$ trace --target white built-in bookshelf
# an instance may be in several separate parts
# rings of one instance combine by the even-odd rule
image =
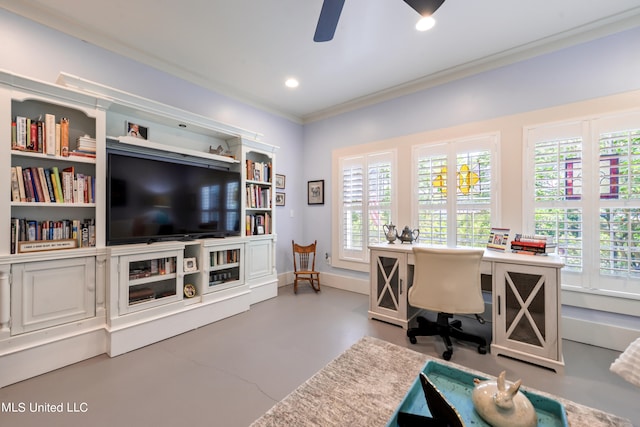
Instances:
[[[250,309],[253,304],[277,295],[277,275],[275,267],[275,229],[273,180],[277,147],[261,142],[262,135],[63,73],[56,85],[0,71],[0,133],[6,137],[0,145],[0,170],[8,171],[0,184],[0,194],[11,202],[0,210],[0,268],[0,363],[5,367],[0,387],[103,353],[114,356]],[[240,236],[106,246],[107,138],[122,151],[170,158],[193,159],[240,174],[240,215],[242,223]],[[125,122],[132,121],[150,129],[145,141],[125,136]],[[254,173],[259,164],[259,177],[247,175],[248,164]],[[55,358],[42,359],[42,354],[56,354]]]

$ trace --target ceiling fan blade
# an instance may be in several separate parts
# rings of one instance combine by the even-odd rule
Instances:
[[[404,0],[407,5],[411,6],[415,10],[422,16],[430,16],[443,4],[445,0]]]
[[[344,0],[324,0],[318,22],[314,38],[314,42],[322,42],[331,40],[334,35],[344,3]]]

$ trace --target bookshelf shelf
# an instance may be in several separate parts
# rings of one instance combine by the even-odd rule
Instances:
[[[123,136],[116,139],[121,143],[134,147],[142,147],[148,149],[152,149],[165,152],[182,154],[184,155],[198,157],[208,159],[230,164],[235,164],[240,162],[234,158],[217,154],[199,151],[191,149],[175,146],[170,146],[148,140],[143,140],[129,136]]]
[[[44,160],[48,160],[58,162],[79,163],[96,164],[96,158],[90,157],[84,157],[73,155],[67,156],[53,155],[49,155],[41,153],[35,152],[26,151],[11,149],[11,155],[14,156]]]
[[[10,202],[12,207],[35,207],[58,208],[95,208],[97,203],[67,203],[45,202],[14,202]]]

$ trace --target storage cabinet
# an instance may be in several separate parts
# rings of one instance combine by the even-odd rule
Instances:
[[[96,266],[94,257],[80,257],[67,259],[13,264],[12,268],[11,307],[11,315],[12,321],[11,334],[14,335],[46,328],[93,317],[96,313],[95,276]]]
[[[182,271],[183,251],[179,250],[167,250],[120,257],[118,261],[120,266],[120,288],[119,309],[121,315],[181,300],[183,293],[183,276],[180,272]]]
[[[407,292],[413,282],[413,263],[409,264],[409,258],[413,255],[404,251],[379,250],[371,250],[371,269],[370,273],[371,285],[369,317],[401,326],[406,330],[411,319],[417,314],[418,310],[408,305]]]
[[[493,327],[493,340],[491,346],[491,352],[521,359],[559,371],[563,368],[560,327],[561,320],[560,305],[560,268],[509,263],[495,262],[494,267],[494,290],[493,301],[495,305]]]
[[[205,241],[204,246],[204,256],[206,264],[205,272],[205,286],[202,286],[201,293],[204,294],[221,290],[244,284],[244,267],[245,263],[244,258],[244,244],[215,244],[215,246],[210,246],[217,241],[209,242]]]

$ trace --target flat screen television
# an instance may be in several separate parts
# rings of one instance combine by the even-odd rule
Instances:
[[[177,159],[168,159],[132,153],[125,153],[111,149],[107,153],[107,194],[106,235],[107,245],[214,237],[240,236],[240,192],[241,178],[239,172],[216,169],[208,165],[184,162]]]

